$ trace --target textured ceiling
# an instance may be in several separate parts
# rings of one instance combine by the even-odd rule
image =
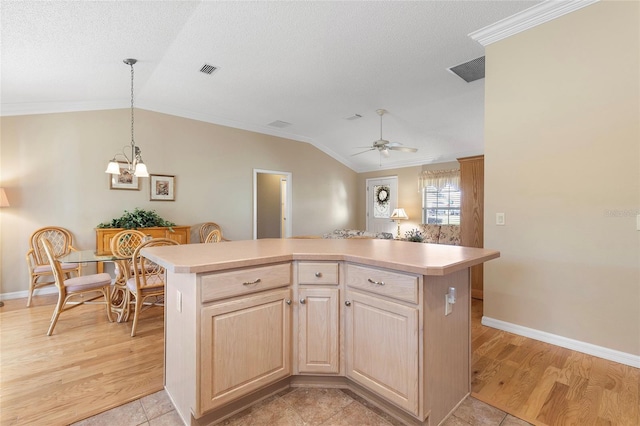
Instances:
[[[446,161],[483,152],[483,122],[484,80],[467,83],[446,69],[484,55],[484,48],[467,35],[541,2],[537,1],[348,1],[253,2],[219,1],[95,1],[1,1],[1,114],[10,115],[129,107],[130,72],[122,59],[135,57],[135,107],[309,142],[358,172]],[[383,122],[383,138],[419,149],[415,154],[395,151],[386,159],[374,151],[351,156],[380,137],[379,107],[388,110]],[[198,72],[205,62],[220,67],[212,76]],[[284,129],[268,125],[277,119],[292,124]],[[359,120],[345,120],[355,114],[363,115]]]

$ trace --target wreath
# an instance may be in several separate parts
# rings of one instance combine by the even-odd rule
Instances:
[[[382,186],[377,187],[375,197],[376,195],[376,202],[381,206],[386,204],[389,202],[390,194],[390,188],[387,186],[382,185]]]

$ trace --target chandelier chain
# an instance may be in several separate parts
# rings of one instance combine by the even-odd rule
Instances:
[[[133,146],[135,145],[134,138],[134,70],[133,63],[130,64],[131,70],[131,145]]]

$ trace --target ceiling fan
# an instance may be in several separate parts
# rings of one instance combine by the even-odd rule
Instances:
[[[388,158],[390,154],[390,150],[413,153],[417,152],[417,148],[406,147],[399,143],[395,142],[391,142],[382,138],[382,117],[387,111],[383,109],[375,110],[380,117],[380,139],[374,141],[372,146],[368,147],[357,147],[360,148],[369,148],[364,151],[359,152],[351,155],[353,156],[357,155],[374,150],[378,150],[380,154]]]

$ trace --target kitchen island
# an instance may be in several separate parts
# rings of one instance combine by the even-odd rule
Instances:
[[[372,239],[340,240],[306,239],[267,239],[261,240],[145,248],[141,254],[166,267],[165,318],[165,387],[183,421],[192,425],[213,424],[270,395],[292,386],[316,386],[349,388],[407,424],[439,425],[470,392],[470,267],[500,256],[495,250]]]

